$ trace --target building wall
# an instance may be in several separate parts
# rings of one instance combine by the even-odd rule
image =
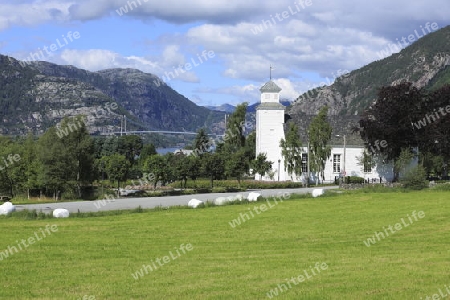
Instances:
[[[275,171],[274,180],[278,180],[278,174],[281,181],[287,180],[284,168],[284,161],[281,154],[280,141],[284,136],[284,130],[283,126],[284,120],[284,110],[257,110],[256,115],[256,156],[260,153],[266,153],[267,157],[267,160],[272,162],[272,171]],[[265,176],[262,180],[270,180],[269,176]],[[278,171],[278,165],[282,166]],[[281,163],[277,163],[279,159]],[[260,179],[258,175],[256,179]]]
[[[387,164],[382,168],[378,167],[379,163],[369,172],[364,172],[363,166],[358,165],[358,157],[362,156],[364,151],[364,147],[358,147],[350,146],[345,148],[345,170],[346,176],[356,176],[371,180],[373,179],[379,181],[381,176],[382,181],[392,181],[392,164]],[[325,182],[332,182],[340,175],[339,171],[344,172],[344,147],[332,147],[331,154],[326,163],[325,172]],[[339,154],[340,162],[335,164],[334,159],[339,158],[334,156]]]
[[[376,165],[370,172],[364,172],[363,166],[358,165],[358,157],[361,157],[364,151],[364,147],[350,146],[345,148],[345,176],[356,176],[365,178],[372,182],[373,181],[380,182],[380,177],[383,182],[392,181],[393,177],[393,167],[392,163],[385,163],[381,161],[376,161]],[[343,146],[337,146],[332,148],[331,153],[325,164],[324,177],[324,183],[331,183],[344,172],[344,150]],[[310,182],[314,183],[319,175],[311,172],[310,177]],[[306,181],[307,173],[301,175],[300,181]],[[321,183],[323,177],[319,177]],[[305,153],[307,150],[305,147],[304,149]]]
[[[345,163],[345,168],[346,176],[355,176],[362,177],[371,181],[379,182],[381,177],[382,182],[392,181],[393,177],[393,167],[392,163],[385,163],[381,161],[378,161],[375,167],[369,172],[364,172],[363,166],[358,165],[358,157],[362,156],[364,149],[363,147],[350,146],[345,149],[346,156]],[[335,179],[339,177],[344,170],[344,149],[342,146],[332,147],[332,148],[330,157],[326,160],[324,175],[324,183],[333,183]],[[260,144],[260,151],[256,153],[265,152],[261,149],[273,149],[268,154],[268,160],[274,162],[272,166],[273,170],[278,170],[278,157],[281,156],[281,149],[273,147],[276,144],[274,140],[271,143],[269,139],[264,139],[263,144]],[[281,165],[280,181],[290,181],[291,177],[284,171],[284,161],[281,159],[280,167]],[[293,175],[293,181],[300,182],[306,182],[307,173],[306,172],[298,176]],[[310,171],[310,182],[313,183],[316,181],[318,175]],[[277,172],[272,180],[278,181]],[[267,175],[262,180],[271,180]],[[411,165],[416,165],[418,161],[413,161]],[[306,146],[303,151],[303,154],[307,152]],[[320,182],[322,182],[322,178],[320,177]],[[279,152],[279,156],[275,155]],[[339,157],[334,156],[339,154]]]
[[[279,93],[261,93],[261,103],[279,103]]]

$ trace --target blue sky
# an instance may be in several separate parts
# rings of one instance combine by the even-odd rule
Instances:
[[[253,103],[259,100],[259,89],[269,78],[269,66],[273,66],[272,77],[283,90],[282,97],[293,100],[301,93],[322,84],[331,82],[339,75],[363,66],[398,51],[392,46],[399,40],[417,32],[424,35],[450,24],[450,5],[447,0],[418,1],[414,3],[404,0],[389,1],[335,0],[279,0],[275,1],[247,0],[193,0],[189,1],[173,0],[158,1],[154,0],[3,0],[0,4],[0,53],[24,60],[45,47],[53,49],[43,53],[39,59],[59,64],[72,65],[92,71],[113,68],[135,68],[158,76],[180,93],[199,105],[219,105],[225,103],[237,104],[245,101]],[[175,78],[164,76],[178,70]]]

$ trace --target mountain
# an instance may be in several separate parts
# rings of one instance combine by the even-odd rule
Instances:
[[[228,114],[233,113],[236,108],[235,106],[231,105],[226,103],[219,106],[204,106],[210,110],[214,111],[218,111],[228,113]]]
[[[221,111],[230,114],[234,112],[236,108],[237,107],[229,104],[222,104],[224,105],[216,106],[206,106],[206,108],[207,108],[214,111]],[[247,113],[256,113],[256,109],[259,104],[260,106],[260,102],[255,102],[257,103],[252,104],[247,107]],[[285,106],[287,107],[291,105],[293,103],[292,102],[286,99],[280,99],[280,103]]]
[[[249,113],[256,113],[256,109],[260,104],[260,102],[258,102],[254,104],[248,106],[247,111]],[[280,102],[283,106],[288,107],[292,104],[292,102],[286,99],[280,99]]]
[[[0,117],[3,121],[0,129],[0,133],[9,135],[22,134],[31,131],[38,134],[42,133],[49,127],[58,123],[66,116],[72,116],[83,114],[87,116],[87,124],[91,133],[106,133],[120,130],[122,115],[126,116],[128,129],[146,130],[195,131],[200,127],[205,127],[216,133],[223,133],[224,128],[224,113],[210,110],[195,104],[185,97],[178,93],[162,81],[157,76],[132,69],[112,69],[92,72],[71,66],[63,66],[45,62],[24,63],[0,54]],[[115,109],[110,109],[113,102]]]
[[[318,87],[299,96],[289,110],[290,114],[297,119],[303,114],[310,115],[315,115],[323,105],[330,106],[329,115],[347,116],[361,114],[377,97],[378,89],[383,86],[389,86],[404,81],[411,81],[417,88],[434,89],[450,82],[450,46],[450,25],[435,32],[430,33],[397,53],[383,59],[371,63],[346,75],[337,78],[334,83],[329,86]]]

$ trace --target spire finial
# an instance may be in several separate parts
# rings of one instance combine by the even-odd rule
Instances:
[[[272,65],[270,65],[270,81],[272,79],[271,72],[273,69]]]

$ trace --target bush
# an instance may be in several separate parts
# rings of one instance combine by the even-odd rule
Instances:
[[[212,189],[212,193],[223,193],[227,192],[227,189],[224,187],[215,187],[213,188]]]
[[[438,184],[433,188],[436,190],[446,191],[450,191],[450,184],[446,183],[442,184]]]
[[[214,188],[223,188],[226,192],[230,192],[239,191],[250,189],[267,189],[290,188],[300,188],[304,186],[301,182],[281,181],[282,182],[274,181],[268,181],[246,180],[241,180],[241,186],[239,189],[237,180],[214,180]],[[209,179],[199,179],[194,182],[192,180],[187,182],[187,189],[195,189],[198,191],[202,190],[203,191],[211,189],[211,184]],[[181,188],[180,182],[174,182],[169,185],[174,188]]]
[[[411,169],[405,173],[405,174],[400,181],[404,186],[405,188],[415,190],[420,190],[428,187],[428,183],[426,179],[426,173],[425,169],[421,166],[415,166],[417,167]]]
[[[345,183],[348,184],[361,184],[365,182],[365,179],[361,177],[355,176],[348,176],[346,177],[345,178]]]

